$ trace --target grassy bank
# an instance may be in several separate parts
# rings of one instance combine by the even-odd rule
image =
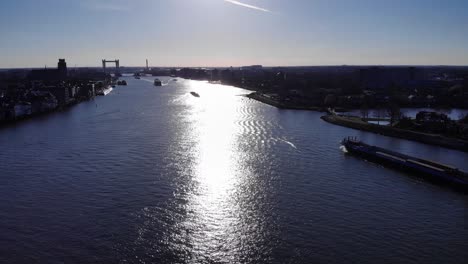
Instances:
[[[468,141],[445,137],[440,135],[434,134],[430,134],[394,128],[389,126],[385,126],[368,123],[363,121],[358,117],[345,117],[333,115],[327,115],[320,117],[325,121],[334,124],[355,129],[366,131],[383,135],[388,136],[400,138],[443,147],[468,152]]]
[[[281,109],[303,110],[315,111],[326,112],[326,109],[321,107],[309,106],[305,106],[296,104],[293,102],[289,102],[273,99],[266,96],[260,93],[256,92],[253,93],[249,94],[248,93],[247,97],[261,102]]]

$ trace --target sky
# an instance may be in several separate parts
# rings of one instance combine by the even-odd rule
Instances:
[[[31,0],[0,0],[0,68],[11,68],[56,66],[58,58],[65,58],[69,66],[101,66],[101,59],[120,59],[121,66],[143,66],[147,58],[152,66],[237,66],[257,64],[268,66],[348,65],[468,65],[468,1],[463,0],[256,0]]]

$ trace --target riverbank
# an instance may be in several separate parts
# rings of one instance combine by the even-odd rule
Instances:
[[[368,123],[357,117],[346,117],[334,115],[327,115],[320,118],[323,120],[333,124],[364,131],[370,132],[387,136],[395,137],[419,142],[427,144],[434,145],[457,150],[461,151],[468,152],[468,141],[452,138],[445,137],[440,135],[424,133],[401,129],[395,128],[388,126],[379,125]]]
[[[320,107],[311,106],[296,104],[293,102],[291,102],[283,100],[276,99],[270,96],[258,92],[254,92],[247,95],[246,94],[247,97],[258,101],[267,104],[281,109],[302,110],[325,112],[327,111],[326,108]]]
[[[31,114],[18,117],[11,119],[0,120],[0,128],[6,127],[18,124],[19,123],[45,116],[58,112],[62,112],[66,111],[70,109],[74,106],[79,104],[83,102],[92,100],[96,97],[94,96],[90,98],[78,98],[71,102],[66,105],[60,106],[55,107],[57,108],[50,109],[46,111],[38,112],[31,113]]]

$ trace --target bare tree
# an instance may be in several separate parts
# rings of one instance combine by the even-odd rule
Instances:
[[[381,118],[387,117],[386,116],[386,110],[380,106],[378,105],[376,109],[375,109],[377,116],[377,124],[380,125]]]
[[[366,103],[362,104],[360,111],[361,115],[361,117],[365,119],[368,118],[369,114],[369,109]]]
[[[390,117],[390,124],[393,124],[401,118],[402,114],[399,106],[395,103],[392,103],[387,106],[386,111],[387,116]]]

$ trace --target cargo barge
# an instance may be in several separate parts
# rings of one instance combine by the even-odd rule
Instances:
[[[407,155],[382,148],[366,144],[354,138],[345,138],[342,143],[348,153],[362,157],[367,160],[404,171],[413,173],[417,176],[421,177],[430,181],[448,185],[464,192],[468,191],[468,174],[454,167],[436,162],[413,157]]]

